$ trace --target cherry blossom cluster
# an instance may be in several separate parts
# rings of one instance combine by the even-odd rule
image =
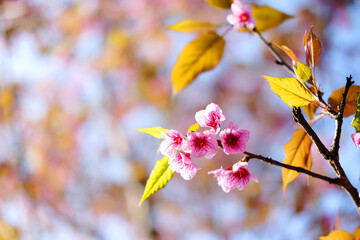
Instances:
[[[211,102],[205,109],[200,111],[195,114],[195,120],[200,126],[208,129],[202,132],[188,132],[185,138],[178,130],[170,130],[166,133],[161,131],[161,134],[164,139],[160,146],[160,152],[164,155],[169,157],[169,168],[173,171],[179,173],[184,180],[192,180],[200,168],[193,162],[192,158],[199,158],[203,157],[210,159],[215,155],[219,146],[221,146],[226,154],[242,154],[246,149],[246,143],[249,139],[249,132],[240,128],[231,121],[227,124],[225,128],[221,130],[221,124],[226,120],[225,116],[219,106]],[[247,168],[248,162],[238,162],[231,167],[224,169],[222,168],[209,172],[209,174],[214,174],[218,181],[219,186],[226,192],[236,188],[240,190],[244,189],[248,184],[251,179],[257,182],[256,176],[250,173]],[[220,142],[216,138],[218,134],[220,138]]]

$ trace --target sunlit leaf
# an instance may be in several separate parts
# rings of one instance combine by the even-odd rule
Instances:
[[[306,55],[306,61],[308,66],[311,63],[314,68],[317,64],[318,64],[322,50],[321,44],[319,38],[314,34],[312,30],[313,26],[311,26],[308,33],[306,32],[305,31],[304,42],[304,47]]]
[[[280,45],[276,43],[274,43],[277,47],[284,51],[293,61],[297,63],[299,62],[296,56],[291,49],[284,45]]]
[[[324,236],[320,237],[320,240],[353,240],[353,238],[351,234],[345,231],[341,230],[333,230],[328,236]]]
[[[344,117],[346,117],[350,116],[355,113],[356,109],[356,106],[357,92],[360,92],[360,86],[354,85],[349,88],[348,95],[347,95],[345,108],[344,113]],[[338,111],[337,107],[339,106],[342,100],[342,97],[345,90],[345,87],[344,87],[334,91],[331,95],[328,101],[331,107],[332,108],[336,111]]]
[[[188,132],[194,132],[198,131],[199,127],[200,127],[199,123],[197,123],[193,124],[193,125],[189,127]]]
[[[294,69],[297,76],[299,80],[302,80],[309,83],[313,83],[313,80],[311,70],[308,66],[298,61],[297,66],[294,66]]]
[[[276,27],[285,21],[290,18],[292,18],[293,17],[289,15],[277,10],[265,5],[264,6],[260,6],[255,4],[251,4],[252,6],[253,12],[253,16],[256,20],[256,29],[261,32],[271,29]]]
[[[315,100],[313,96],[297,79],[293,78],[281,78],[277,77],[263,76],[270,84],[272,90],[278,95],[279,95],[282,100],[291,107],[298,107],[305,106],[309,104]]]
[[[167,28],[170,30],[182,32],[190,33],[207,31],[214,30],[216,29],[216,25],[212,23],[208,22],[200,21],[196,20],[186,19],[187,20],[183,20]]]
[[[302,129],[297,129],[288,143],[284,147],[285,152],[285,156],[284,163],[293,166],[301,167],[310,170],[312,165],[312,159],[310,154],[311,144],[312,146],[312,141],[305,131]],[[285,192],[287,185],[297,177],[299,173],[295,171],[282,168],[283,187],[283,191]]]
[[[219,9],[229,9],[233,1],[231,0],[206,0],[206,2],[207,2],[212,6]]]
[[[351,124],[355,127],[356,132],[360,132],[360,92],[357,92],[357,93],[356,110],[354,118]]]
[[[169,167],[168,161],[169,159],[166,155],[165,157],[157,161],[151,173],[149,178],[146,183],[145,189],[141,200],[139,204],[139,206],[148,198],[160,189],[165,187],[167,183],[171,180],[174,174],[174,173]]]
[[[138,129],[135,130],[146,133],[151,135],[157,138],[158,138],[162,139],[163,137],[161,136],[161,132],[165,132],[166,133],[170,130],[160,127],[150,127],[152,128]]]
[[[352,235],[353,239],[354,240],[360,240],[360,227],[358,227],[353,233]]]
[[[210,31],[205,33],[201,35],[196,39],[188,44],[182,51],[179,56],[172,70],[172,81],[173,89],[175,94],[181,90],[189,84],[200,74],[204,72],[212,69],[217,66],[222,57],[224,49],[225,44],[225,40],[214,31]]]

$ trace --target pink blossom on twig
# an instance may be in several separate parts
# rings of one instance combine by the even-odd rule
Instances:
[[[229,155],[230,154],[243,153],[246,149],[246,143],[249,139],[249,131],[240,129],[237,125],[233,125],[232,121],[230,121],[224,130],[220,132],[220,136],[223,147],[224,148],[224,152]]]
[[[189,153],[194,157],[198,158],[199,157],[203,157],[203,156],[208,159],[212,158],[216,153],[217,149],[218,146],[217,141],[215,138],[215,133],[212,131],[207,130],[209,131],[204,131],[203,133],[199,132],[188,132],[187,137],[187,139],[183,141],[183,145],[182,147],[183,151]]]
[[[182,177],[182,178],[186,180],[190,180],[193,179],[197,172],[200,168],[195,164],[193,162],[190,157],[190,154],[181,152],[178,152],[169,157],[169,159],[168,163],[170,164],[169,168],[173,171],[179,173]]]
[[[254,29],[256,24],[256,19],[252,17],[251,18],[252,13],[252,9],[251,5],[243,5],[240,1],[236,0],[234,0],[234,1],[231,5],[232,14],[227,15],[227,21],[232,25],[233,25],[234,30],[238,30],[243,27],[246,27],[250,29]]]

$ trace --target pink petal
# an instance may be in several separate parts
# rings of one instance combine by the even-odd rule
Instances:
[[[248,22],[245,23],[247,27],[247,28],[252,29],[254,29],[256,25],[256,19],[252,17],[251,17]]]
[[[235,16],[238,16],[244,12],[242,3],[240,1],[236,1],[236,0],[231,4],[231,9]]]

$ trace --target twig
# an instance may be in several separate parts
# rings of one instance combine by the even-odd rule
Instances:
[[[317,178],[325,181],[331,184],[333,184],[341,186],[339,178],[332,178],[315,173],[311,171],[305,169],[301,167],[298,167],[282,163],[272,159],[273,158],[266,157],[248,152],[245,151],[244,153],[250,161],[250,159],[257,159],[270,164],[273,165],[279,166],[287,169],[296,171],[297,172],[306,174],[315,178]]]
[[[346,78],[346,83],[345,90],[343,94],[341,104],[340,102],[339,110],[336,116],[335,115],[336,126],[335,133],[330,152],[338,159],[338,153],[340,146],[340,140],[342,128],[343,120],[343,116],[345,108],[347,95],[350,88],[355,82],[354,81],[350,81],[352,80],[352,76],[350,74],[350,76]]]
[[[296,77],[296,75],[294,71],[283,59],[275,50],[272,45],[272,43],[266,40],[259,31],[255,28],[253,30],[260,38],[265,44],[269,49],[269,50],[273,56],[274,56],[276,60],[276,64],[283,66],[292,76]]]

